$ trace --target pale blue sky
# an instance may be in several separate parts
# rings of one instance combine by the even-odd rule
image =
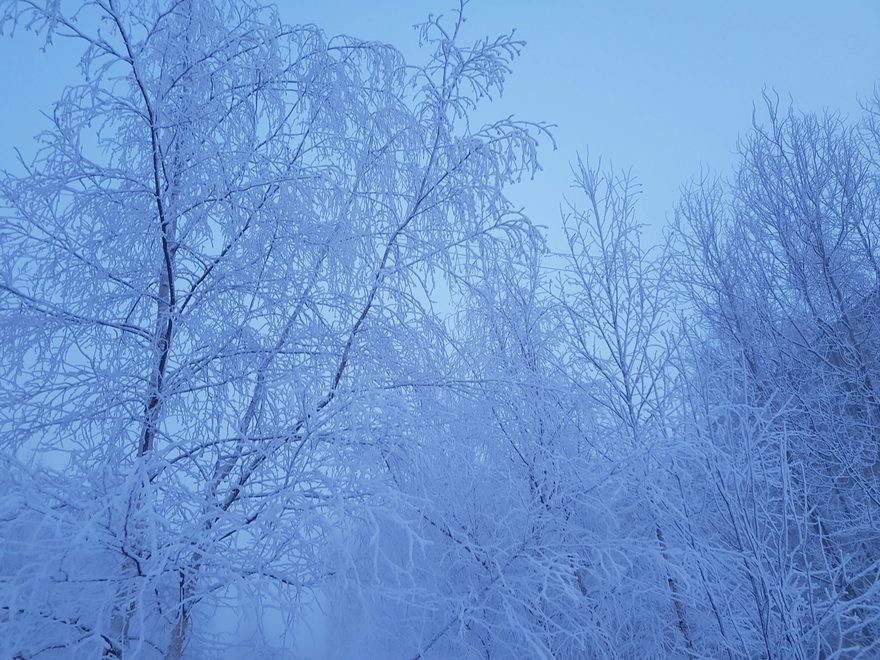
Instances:
[[[681,182],[698,173],[702,164],[721,170],[730,166],[737,137],[748,129],[753,104],[765,86],[793,98],[798,107],[815,111],[826,107],[857,115],[859,97],[870,95],[880,74],[880,3],[876,0],[699,2],[695,0],[585,1],[474,0],[469,8],[468,35],[474,38],[515,28],[528,43],[495,114],[555,122],[559,149],[553,154],[548,144],[543,155],[545,170],[538,178],[514,191],[514,197],[542,224],[557,225],[559,201],[569,186],[568,164],[578,150],[612,159],[616,166],[631,167],[643,185],[641,221],[657,225],[672,211]],[[38,111],[47,108],[74,71],[74,51],[59,44],[47,53],[39,52],[39,42],[22,32],[19,40],[0,39],[0,89],[7,90],[0,106],[0,164],[9,164],[12,145],[30,146],[30,136],[41,127]],[[451,0],[323,0],[319,2],[281,1],[279,5],[286,22],[315,22],[328,31],[390,42],[417,58],[417,35],[411,27],[429,12],[444,13],[455,3]]]

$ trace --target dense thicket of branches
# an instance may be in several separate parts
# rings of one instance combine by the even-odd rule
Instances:
[[[166,0],[1,1],[0,22],[81,44],[83,83],[64,90],[34,156],[0,182],[0,656],[21,658],[384,657],[393,658],[872,657],[880,650],[880,99],[868,104],[860,122],[784,110],[773,99],[740,146],[740,161],[728,178],[705,177],[686,188],[664,244],[646,249],[635,213],[639,187],[630,176],[589,161],[578,161],[563,215],[566,253],[549,253],[540,232],[505,196],[508,185],[535,172],[544,125],[506,119],[479,126],[472,120],[476,106],[499,93],[522,44],[511,35],[469,43],[462,38],[463,11],[421,25],[424,63],[408,63],[391,47],[281,23],[273,10],[250,1]]]

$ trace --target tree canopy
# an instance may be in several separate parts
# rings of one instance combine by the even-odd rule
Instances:
[[[880,641],[880,97],[865,103],[861,119],[801,113],[767,95],[730,175],[706,174],[686,185],[662,243],[648,244],[637,215],[636,178],[588,157],[578,158],[560,219],[530,218],[510,200],[510,185],[536,174],[540,149],[553,144],[550,125],[507,117],[483,123],[524,45],[514,33],[467,43],[461,33],[467,6],[421,24],[422,61],[408,61],[392,46],[282,23],[273,7],[251,0],[1,0],[0,27],[24,27],[80,46],[82,79],[64,90],[47,121],[36,155],[0,179],[0,656],[139,658],[295,657],[398,658],[872,657]],[[566,250],[551,251],[540,223],[561,222]]]

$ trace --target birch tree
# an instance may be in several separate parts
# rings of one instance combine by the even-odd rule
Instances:
[[[729,653],[742,653],[754,645],[769,657],[845,656],[873,652],[876,626],[877,555],[873,520],[876,500],[876,290],[876,147],[869,105],[866,121],[852,126],[834,114],[816,115],[780,109],[775,99],[766,98],[767,115],[740,145],[741,160],[731,180],[707,179],[687,190],[679,211],[684,266],[680,276],[704,333],[697,355],[712,368],[692,372],[700,394],[693,398],[697,436],[712,458],[705,464],[717,506],[713,520],[724,520],[721,536],[696,533],[710,543],[701,551],[701,564],[713,575],[728,574],[716,595],[733,590],[738,604],[718,620],[719,632],[728,631]],[[737,556],[737,561],[720,570],[712,556]]]
[[[648,597],[641,589],[649,588],[652,616],[638,616],[616,644],[619,649],[633,643],[632,652],[639,648],[686,656],[696,653],[681,584],[681,567],[672,552],[661,518],[673,500],[664,487],[670,424],[674,409],[672,398],[674,327],[670,305],[669,258],[662,245],[653,249],[642,248],[641,228],[634,214],[640,189],[630,174],[579,159],[574,167],[574,192],[563,218],[568,246],[558,297],[567,340],[564,353],[567,374],[581,393],[593,401],[596,417],[590,434],[600,449],[594,460],[614,476],[615,484],[630,480],[628,497],[613,503],[621,525],[632,526],[631,535],[607,541],[627,544],[630,554],[639,553],[639,595],[608,585],[617,595],[607,606],[609,619],[618,617],[620,611],[642,611],[637,601]],[[658,610],[668,614],[668,620],[657,616]]]
[[[509,35],[460,46],[461,10],[449,21],[433,18],[420,28],[428,63],[410,67],[393,48],[281,23],[273,8],[249,2],[95,0],[83,3],[8,1],[2,5],[4,27],[32,28],[49,40],[69,39],[81,45],[83,82],[67,89],[55,106],[36,157],[2,178],[2,365],[3,509],[2,654],[205,657],[230,649],[236,635],[210,629],[217,611],[253,612],[247,649],[295,648],[297,628],[339,566],[324,550],[349,518],[391,503],[396,485],[383,457],[409,433],[392,412],[414,400],[389,394],[411,386],[444,322],[427,302],[444,273],[466,273],[511,237],[532,230],[503,194],[505,185],[535,170],[536,142],[544,127],[508,119],[476,128],[466,120],[480,98],[499,93],[521,43]]]

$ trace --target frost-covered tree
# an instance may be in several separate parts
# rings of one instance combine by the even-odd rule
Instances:
[[[674,409],[672,381],[676,375],[671,362],[674,344],[668,250],[663,245],[645,249],[635,210],[640,188],[630,174],[617,172],[610,166],[578,160],[574,168],[574,190],[563,218],[568,249],[556,296],[566,339],[561,356],[565,374],[578,392],[592,402],[593,420],[584,433],[593,450],[593,470],[603,473],[616,488],[626,487],[626,496],[611,495],[608,502],[617,525],[603,541],[617,551],[586,572],[603,586],[602,616],[613,635],[613,648],[625,655],[694,653],[694,645],[681,585],[682,568],[672,555],[664,518],[671,503],[666,487],[669,455],[673,448],[670,422]],[[606,571],[615,576],[611,581],[603,575]]]
[[[706,179],[687,190],[680,207],[681,283],[699,331],[690,358],[690,419],[680,430],[704,456],[690,465],[703,500],[688,523],[707,598],[716,618],[716,633],[731,656],[761,654],[771,657],[866,657],[876,653],[880,559],[877,530],[878,436],[880,432],[877,381],[880,352],[877,293],[880,288],[877,247],[878,160],[873,104],[863,122],[851,126],[838,116],[783,112],[769,99],[767,124],[758,123],[740,146],[741,160],[730,181]]]
[[[50,40],[69,39],[82,46],[82,82],[64,90],[34,157],[0,180],[4,211],[0,235],[0,299],[2,478],[0,655],[213,657],[239,638],[247,649],[294,648],[330,590],[355,577],[340,558],[352,550],[346,529],[380,515],[421,524],[420,509],[402,495],[393,455],[416,453],[408,444],[434,418],[420,416],[420,386],[448,387],[437,375],[445,323],[433,306],[434,288],[479,268],[510,240],[533,231],[504,195],[504,186],[536,168],[535,148],[542,126],[507,120],[476,127],[467,118],[479,99],[499,93],[521,44],[511,36],[460,45],[461,10],[450,23],[434,17],[420,28],[428,63],[411,67],[390,47],[346,37],[329,38],[316,27],[282,25],[273,9],[255,2],[98,0],[70,3],[7,0],[2,5],[3,26],[34,29]],[[429,478],[432,465],[415,460],[407,479]],[[240,618],[233,627],[217,623],[223,616]]]
[[[484,101],[500,94],[522,44],[512,35],[466,42],[463,1],[447,18],[431,16],[418,30],[424,60],[409,63],[392,47],[282,23],[273,7],[256,0],[0,0],[0,28],[79,45],[81,81],[61,92],[34,153],[0,176],[0,656],[138,658],[293,657],[397,658],[872,657],[880,639],[880,98],[866,104],[863,120],[780,111],[775,100],[740,145],[740,160],[729,178],[706,177],[686,188],[665,244],[647,250],[635,212],[639,189],[629,175],[578,160],[573,194],[562,206],[566,253],[549,254],[541,233],[507,197],[507,187],[537,169],[536,148],[547,127],[508,119],[481,125]]]

